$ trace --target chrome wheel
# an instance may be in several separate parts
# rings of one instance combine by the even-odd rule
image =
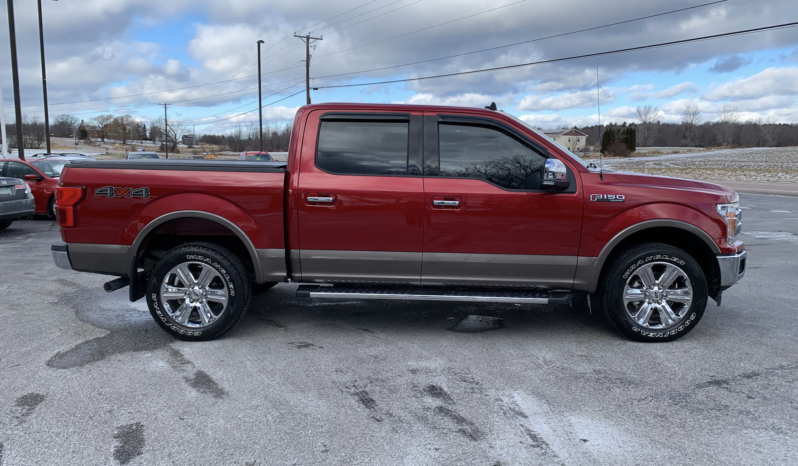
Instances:
[[[221,275],[210,265],[199,262],[185,262],[170,270],[166,275],[160,287],[160,298],[166,311],[170,318],[180,325],[191,328],[202,328],[210,325],[217,321],[227,308],[229,296],[227,285]]]
[[[662,329],[672,327],[680,323],[687,315],[693,300],[693,288],[687,275],[682,269],[671,263],[663,262],[653,262],[639,267],[629,277],[624,288],[623,300],[626,311],[637,324],[648,329]]]

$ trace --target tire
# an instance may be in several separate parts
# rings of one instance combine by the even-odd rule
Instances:
[[[681,249],[663,243],[649,242],[632,246],[614,257],[607,266],[598,291],[598,301],[610,323],[618,330],[632,340],[646,342],[658,342],[673,341],[689,333],[703,316],[708,301],[708,288],[705,274],[694,258]]]
[[[54,196],[52,197],[51,197],[48,203],[48,216],[51,220],[56,218],[55,207],[55,200]]]
[[[255,294],[265,293],[278,284],[278,282],[270,282],[268,283],[261,283],[263,284],[252,283],[251,288],[252,286],[252,293]]]
[[[175,248],[164,255],[155,266],[148,281],[146,297],[149,309],[154,319],[166,332],[179,339],[189,341],[203,341],[218,338],[233,328],[243,316],[250,304],[251,290],[246,269],[238,257],[227,249],[212,243],[192,243]]]
[[[13,222],[13,220],[0,220],[0,231],[5,229],[9,227]]]

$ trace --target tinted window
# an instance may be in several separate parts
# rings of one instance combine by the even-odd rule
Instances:
[[[59,177],[65,165],[65,162],[58,162],[41,161],[37,162],[32,162],[32,164],[47,175],[47,176],[55,178]]]
[[[269,155],[265,154],[260,154],[256,155],[247,155],[246,158],[247,161],[272,161],[272,159]]]
[[[440,169],[439,176],[474,178],[482,179],[508,189],[540,189],[541,172],[545,164],[546,157],[514,137],[493,128],[465,125],[441,124],[439,128],[439,151]]]
[[[30,174],[36,174],[35,170],[28,166],[22,163],[14,162],[8,162],[7,168],[5,176],[23,179],[25,175]]]
[[[404,175],[408,173],[408,122],[362,122],[322,121],[320,129],[316,165],[321,169],[331,173],[365,175]]]

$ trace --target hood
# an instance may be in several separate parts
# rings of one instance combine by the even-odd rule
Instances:
[[[720,185],[701,181],[670,177],[643,174],[631,172],[616,172],[612,174],[621,182],[632,186],[638,186],[650,188],[675,190],[714,195],[719,197],[726,202],[736,202],[739,198],[738,194],[730,188]]]

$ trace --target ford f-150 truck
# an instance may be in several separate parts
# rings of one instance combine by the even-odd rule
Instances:
[[[251,293],[284,282],[297,282],[299,297],[564,304],[589,296],[588,305],[601,309],[622,334],[639,341],[671,341],[688,333],[700,321],[710,297],[720,303],[722,292],[744,277],[747,251],[737,238],[741,225],[738,195],[728,188],[704,182],[599,170],[519,119],[496,110],[426,106],[354,104],[319,104],[300,107],[295,117],[287,162],[189,161],[168,160],[73,162],[63,171],[56,196],[56,210],[63,243],[52,245],[53,260],[61,268],[119,276],[105,285],[107,292],[128,286],[130,301],[145,298],[153,317],[164,330],[183,340],[206,340],[221,336],[238,322],[250,304]]]

